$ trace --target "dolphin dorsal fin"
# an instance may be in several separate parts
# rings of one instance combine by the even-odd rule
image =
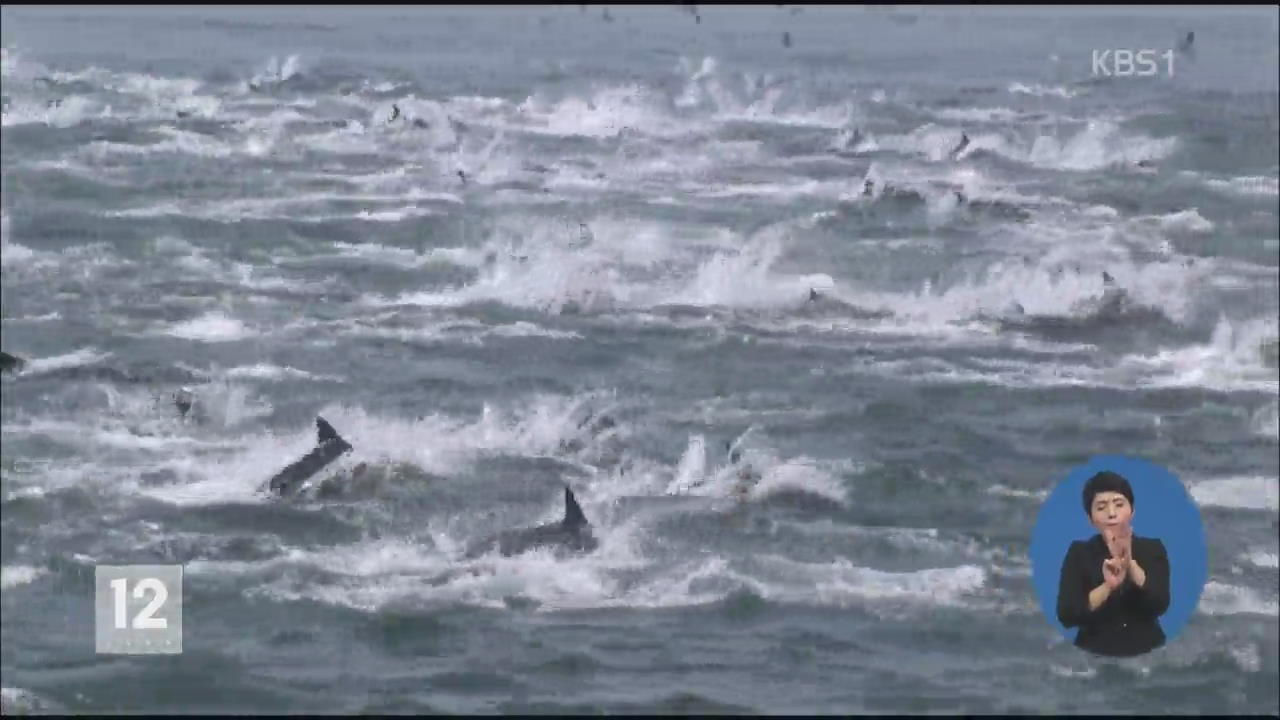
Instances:
[[[568,527],[577,527],[584,526],[589,524],[585,516],[571,490],[566,485],[565,490],[565,514],[562,524]]]
[[[331,440],[343,440],[330,424],[321,417],[317,416],[316,421],[318,436],[317,444],[323,444]]]

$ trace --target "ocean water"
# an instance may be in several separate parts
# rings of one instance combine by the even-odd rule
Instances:
[[[238,712],[1273,713],[1276,708],[1279,267],[1277,9],[799,7],[568,7],[513,8],[3,8],[2,346],[29,363],[3,380],[1,671],[5,712]],[[1096,660],[1071,647],[1039,613],[1027,553],[1038,504],[1072,467],[1102,453],[1141,456],[1172,469],[1199,503],[1209,545],[1209,580],[1194,618],[1169,646],[1136,660]],[[176,562],[185,566],[184,653],[172,657],[94,654],[93,566]],[[557,519],[563,485],[573,487],[601,543],[594,553],[463,556],[486,533]],[[323,415],[355,448],[331,475],[348,494],[283,501],[262,496],[261,483],[315,444],[314,416]],[[1188,30],[1196,41],[1153,77],[1094,77],[1093,49],[1173,49]],[[1127,295],[1121,312],[1098,308],[1104,270]],[[180,418],[169,398],[184,385],[196,397],[192,418]],[[744,502],[731,497],[743,464],[758,477]],[[594,435],[587,414],[616,422]]]

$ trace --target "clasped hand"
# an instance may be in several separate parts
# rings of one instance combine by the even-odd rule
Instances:
[[[1110,590],[1114,590],[1124,583],[1129,574],[1133,562],[1131,550],[1132,534],[1132,529],[1128,525],[1106,530],[1104,536],[1110,555],[1109,559],[1104,560],[1102,569],[1104,582]]]

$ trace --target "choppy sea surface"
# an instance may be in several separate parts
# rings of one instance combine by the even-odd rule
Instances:
[[[1277,9],[762,7],[285,8],[3,8],[2,347],[28,363],[3,379],[1,671],[5,712],[1024,712],[1277,713],[1278,276]],[[1073,648],[1042,616],[1030,580],[1028,546],[1039,503],[1072,467],[1100,454],[1138,455],[1171,468],[1200,505],[1209,544],[1209,580],[1194,618],[1167,648],[1126,662],[1094,659]],[[174,563],[185,566],[184,653],[174,656],[95,655],[92,603],[95,564]],[[485,534],[559,518],[563,485],[575,491],[601,545],[591,554],[464,555]],[[281,501],[258,492],[267,477],[315,445],[314,416],[323,415],[355,448],[332,472],[342,494]],[[1095,77],[1090,54],[1095,48],[1174,49],[1174,76]],[[1120,307],[1103,302],[1105,271],[1124,295]],[[196,400],[184,418],[170,400],[184,386]],[[733,492],[746,464],[755,478],[743,502]]]

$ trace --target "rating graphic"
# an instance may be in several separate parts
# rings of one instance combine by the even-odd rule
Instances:
[[[126,565],[116,566],[100,565],[95,568],[95,626],[96,652],[104,654],[178,654],[182,652],[182,618],[183,574],[181,565]]]

